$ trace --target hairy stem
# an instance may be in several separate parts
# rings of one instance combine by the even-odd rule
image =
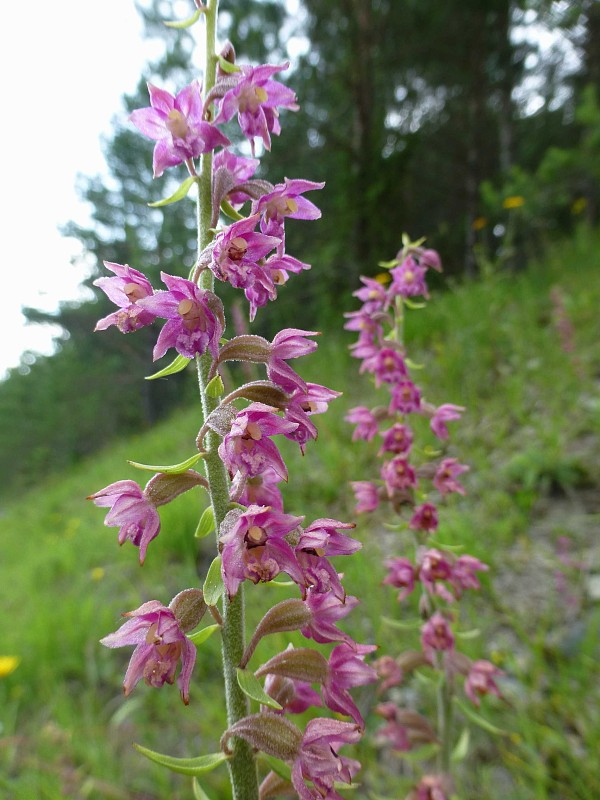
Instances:
[[[232,601],[223,596],[222,653],[228,727],[249,713],[247,699],[237,683],[236,668],[242,657],[245,647],[244,606],[244,594],[242,586]],[[206,438],[207,455],[204,461],[209,485],[209,492],[214,512],[217,533],[229,506],[229,480],[223,463],[218,454],[219,436],[210,430]],[[255,758],[250,745],[240,738],[236,738],[232,757],[228,762],[232,787],[233,800],[258,800],[258,782]],[[211,187],[212,153],[202,155],[198,185],[197,219],[198,225],[198,255],[210,243],[212,236],[211,230],[212,204]],[[204,98],[213,87],[216,79],[216,28],[218,8],[218,0],[209,0],[204,14],[205,34]],[[218,404],[218,400],[207,396],[206,389],[212,363],[209,353],[197,358],[197,368],[202,407],[205,421]],[[210,269],[204,269],[199,276],[199,288],[212,291],[214,287],[214,279]]]

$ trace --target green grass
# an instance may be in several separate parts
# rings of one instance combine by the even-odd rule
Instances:
[[[469,653],[493,658],[506,672],[506,704],[490,699],[482,713],[507,734],[499,737],[474,727],[468,758],[459,767],[459,798],[592,800],[600,795],[599,645],[600,609],[589,588],[599,564],[596,533],[599,512],[600,366],[598,311],[600,296],[600,234],[582,230],[575,239],[552,249],[541,262],[518,274],[498,273],[436,293],[426,309],[412,313],[406,327],[413,360],[425,365],[417,377],[431,402],[464,404],[468,411],[453,429],[449,454],[472,466],[466,478],[469,494],[445,508],[440,538],[457,543],[492,566],[480,592],[465,604],[465,625],[480,629],[479,639],[464,641]],[[196,557],[204,568],[214,556],[212,536],[202,542],[198,555],[192,533],[205,500],[199,488],[161,509],[163,533],[152,544],[143,569],[131,544],[116,547],[116,530],[103,527],[103,513],[84,498],[114,480],[145,477],[127,464],[127,459],[148,463],[176,463],[192,455],[200,418],[192,407],[145,436],[133,436],[4,507],[1,520],[0,600],[4,623],[0,654],[20,657],[18,669],[0,680],[0,797],[21,800],[69,798],[183,799],[191,796],[189,780],[149,764],[131,748],[132,741],[178,756],[214,751],[224,725],[219,676],[220,653],[216,636],[202,647],[188,708],[168,686],[157,692],[141,684],[129,699],[122,698],[120,681],[130,653],[103,649],[97,641],[119,625],[120,614],[153,597],[167,603],[178,590],[196,584]],[[287,441],[282,448],[291,475],[284,497],[289,513],[352,519],[354,502],[347,482],[370,478],[377,465],[371,445],[350,442],[350,428],[342,418],[350,406],[374,401],[375,393],[346,351],[353,337],[336,331],[323,334],[318,353],[298,364],[306,378],[344,392],[317,421],[320,435],[303,456]],[[363,555],[340,562],[348,591],[362,598],[362,605],[345,627],[360,640],[385,643],[392,653],[414,646],[413,633],[393,630],[382,620],[398,615],[394,593],[379,587],[392,535],[383,526],[384,518],[359,518],[356,534],[364,543]],[[368,735],[359,753],[364,763],[360,796],[394,798],[411,767],[399,759],[392,775],[388,758]],[[560,286],[573,331],[574,352],[565,352],[553,318],[552,286]],[[581,568],[565,569],[565,587],[555,588],[556,546],[560,536],[568,536]],[[269,604],[284,596],[285,589],[260,585],[251,596],[249,620],[258,620]],[[208,775],[203,786],[216,798],[228,797],[223,770]],[[256,663],[287,643],[283,635],[260,644]],[[376,700],[366,688],[359,700],[368,709]],[[370,718],[367,730],[370,735],[379,723]]]

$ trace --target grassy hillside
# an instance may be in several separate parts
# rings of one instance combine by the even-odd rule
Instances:
[[[476,728],[460,789],[460,798],[590,800],[600,796],[600,667],[600,549],[596,534],[600,510],[600,348],[600,234],[581,230],[576,239],[556,248],[520,274],[498,272],[472,283],[435,291],[430,305],[409,318],[407,341],[413,344],[413,359],[426,365],[418,378],[433,402],[465,405],[468,411],[453,431],[452,452],[472,467],[466,481],[469,494],[443,513],[445,533],[492,567],[468,612],[481,634],[471,646],[506,669],[508,704],[490,702],[486,716],[507,733],[498,737]],[[179,589],[196,584],[194,528],[205,499],[198,489],[161,508],[162,529],[142,569],[130,544],[117,548],[116,530],[103,527],[103,513],[84,498],[114,480],[141,477],[126,461],[166,464],[192,456],[200,418],[193,407],[143,437],[134,436],[3,508],[1,520],[0,600],[4,623],[0,656],[19,656],[19,666],[0,680],[0,796],[16,800],[100,798],[147,800],[190,798],[189,779],[168,773],[142,759],[131,747],[132,740],[173,755],[195,755],[215,749],[223,725],[219,690],[219,649],[215,636],[201,650],[189,707],[183,707],[174,690],[153,691],[142,684],[127,701],[119,689],[129,652],[105,650],[97,641],[118,625],[120,614],[153,597],[166,603]],[[293,446],[283,448],[291,479],[285,491],[287,512],[353,519],[353,499],[347,481],[370,478],[375,462],[369,445],[349,442],[351,429],[342,417],[350,406],[370,401],[373,392],[346,351],[353,337],[342,333],[341,329],[323,334],[318,353],[300,364],[304,377],[345,392],[317,422],[320,436],[303,458]],[[361,610],[345,628],[363,641],[384,641],[399,635],[398,648],[410,646],[410,636],[386,629],[381,617],[394,615],[394,593],[380,588],[386,543],[383,527],[358,519],[357,535],[364,541],[364,557],[349,560],[345,586],[363,599]],[[366,744],[359,755],[365,763],[364,776],[372,797],[397,797],[389,768],[374,745]],[[220,772],[214,772],[204,782],[215,798],[227,797]],[[197,558],[202,566],[213,558],[213,540],[203,540]],[[265,605],[283,590],[264,585]]]

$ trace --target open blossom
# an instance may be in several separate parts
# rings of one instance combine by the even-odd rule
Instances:
[[[456,589],[458,595],[460,595],[464,589],[480,589],[480,584],[477,576],[477,572],[486,571],[490,568],[478,559],[465,553],[457,558],[452,569],[452,581]]]
[[[421,402],[421,395],[417,386],[411,381],[407,379],[400,381],[393,386],[391,392],[391,399],[389,409],[390,413],[399,412],[403,414],[413,413],[420,410]]]
[[[250,143],[254,156],[255,138],[260,138],[268,151],[271,146],[271,134],[279,135],[281,129],[278,117],[280,106],[294,111],[298,109],[295,92],[273,79],[273,75],[287,68],[288,63],[280,65],[260,65],[255,67],[248,65],[239,65],[240,71],[229,78],[237,81],[235,85],[225,92],[219,104],[219,109],[215,120],[216,124],[227,122],[236,114],[241,130]]]
[[[334,783],[341,781],[350,784],[354,775],[361,766],[358,761],[338,755],[338,751],[344,744],[356,744],[361,738],[360,728],[357,724],[330,719],[319,718],[308,721],[297,757],[292,766],[292,782],[300,800],[343,800],[334,787]],[[305,781],[311,781],[314,788],[309,788]]]
[[[385,564],[389,571],[383,581],[383,584],[388,584],[400,589],[398,596],[398,601],[404,600],[414,589],[416,577],[415,569],[412,563],[409,559],[402,557],[395,557],[386,561]]]
[[[358,513],[362,513],[374,511],[378,507],[380,500],[378,487],[374,483],[367,481],[355,481],[350,483],[354,492],[357,503],[355,510]]]
[[[439,596],[450,603],[454,601],[454,596],[445,585],[444,581],[451,582],[453,577],[453,570],[451,562],[443,553],[436,549],[430,549],[420,553],[419,559],[419,579],[425,588],[430,594]]]
[[[390,452],[396,454],[407,454],[411,449],[413,441],[413,434],[409,427],[400,423],[396,423],[389,429],[382,433],[383,441],[379,454]]]
[[[323,698],[328,708],[335,712],[349,716],[364,729],[364,719],[348,690],[355,687],[374,683],[377,679],[377,673],[373,667],[365,663],[365,657],[377,649],[377,645],[366,645],[342,643],[333,648],[329,658],[327,677],[323,685]]]
[[[306,383],[306,389],[298,388],[294,389],[289,396],[285,411],[285,417],[288,421],[296,423],[297,428],[283,435],[287,438],[298,443],[302,453],[308,440],[317,438],[318,430],[310,418],[314,414],[326,413],[329,402],[340,396],[341,393],[318,384]]]
[[[384,310],[389,303],[389,298],[387,290],[381,282],[373,278],[362,276],[359,277],[364,286],[352,293],[363,303],[363,308],[358,312],[350,312],[344,316],[349,317],[359,315],[370,316],[374,312]]]
[[[160,687],[166,683],[173,684],[179,660],[181,663],[181,670],[177,681],[184,704],[189,703],[189,684],[196,657],[196,648],[182,631],[174,612],[157,601],[149,601],[138,608],[123,615],[129,618],[117,631],[103,638],[100,642],[110,648],[132,645],[136,645],[128,666],[123,685],[126,696],[142,678],[149,686]]]
[[[256,402],[250,404],[235,417],[230,430],[225,436],[218,449],[219,454],[232,476],[238,471],[247,476],[254,477],[270,468],[282,479],[287,480],[287,468],[276,445],[271,440],[271,436],[288,433],[296,428],[297,424],[279,417],[271,406]]]
[[[122,545],[127,539],[138,547],[140,563],[144,562],[148,545],[158,534],[160,530],[160,518],[156,507],[136,482],[131,480],[122,480],[111,484],[89,497],[97,506],[110,508],[103,524],[110,527],[119,527],[118,542]]]
[[[304,356],[317,349],[317,343],[308,339],[307,337],[317,336],[318,332],[304,330],[293,328],[286,328],[277,333],[271,342],[270,355],[266,365],[269,379],[288,392],[292,394],[297,388],[307,392],[307,385],[297,373],[285,362],[289,359]]]
[[[160,177],[166,168],[186,162],[214,149],[218,146],[225,146],[231,143],[218,128],[203,119],[201,85],[196,81],[182,89],[176,96],[149,83],[150,107],[134,110],[130,116],[131,121],[143,134],[156,141],[153,158],[154,177]]]
[[[409,522],[409,527],[414,530],[421,530],[430,532],[437,530],[439,522],[437,510],[436,506],[431,503],[424,503],[415,509],[413,514]]]
[[[284,178],[284,183],[275,185],[271,191],[260,198],[253,204],[252,213],[259,213],[261,217],[261,232],[284,239],[284,222],[285,218],[308,220],[315,220],[321,218],[321,213],[317,206],[302,196],[307,191],[322,189],[325,184],[301,179],[292,179]]]
[[[465,411],[464,407],[457,406],[452,404],[444,404],[436,409],[430,423],[431,429],[438,438],[443,439],[447,439],[449,434],[446,423],[450,421],[460,420],[461,413]]]
[[[152,296],[139,301],[140,305],[157,316],[167,320],[160,333],[153,351],[154,360],[160,359],[171,347],[186,358],[194,358],[196,354],[202,354],[208,350],[215,358],[218,353],[219,341],[224,331],[224,317],[221,301],[211,292],[202,290],[194,283],[186,279],[161,273],[161,278],[169,291],[158,291]]]
[[[236,185],[243,184],[253,176],[257,169],[260,163],[259,159],[239,156],[227,149],[222,149],[215,153],[213,157],[212,164],[213,176],[215,176],[218,170],[226,170],[230,175]],[[242,190],[233,190],[228,193],[227,198],[234,208],[240,206],[249,199],[249,195]]]
[[[225,585],[230,597],[235,595],[241,582],[246,579],[255,583],[271,581],[282,571],[287,573],[298,585],[304,584],[304,577],[293,550],[285,537],[298,528],[303,518],[285,514],[267,507],[250,505],[242,512],[229,512],[221,528],[220,547],[222,554],[222,572]]]
[[[392,281],[390,288],[390,293],[392,296],[399,295],[405,298],[419,295],[425,297],[429,296],[425,280],[426,266],[421,266],[409,255],[400,265],[390,270]]]
[[[381,469],[381,476],[385,483],[389,496],[393,496],[395,490],[402,490],[416,487],[416,474],[414,469],[410,464],[407,459],[401,456],[397,456],[384,463]]]
[[[331,592],[327,593],[318,592],[313,588],[309,588],[305,601],[307,608],[312,612],[312,620],[300,630],[305,638],[310,638],[319,643],[342,641],[353,644],[353,641],[350,636],[336,627],[335,623],[346,616],[360,601],[355,597],[346,595],[344,599],[341,599]]]
[[[408,371],[404,360],[398,351],[390,347],[386,347],[376,352],[372,358],[365,359],[361,368],[361,372],[367,370],[373,373],[376,387],[380,387],[382,383],[396,384],[404,380],[408,377]]]
[[[237,502],[244,506],[256,505],[269,506],[279,511],[283,511],[283,499],[277,484],[283,479],[272,467],[268,467],[256,476],[248,477],[238,472],[232,481],[231,492],[231,497],[237,497]],[[241,493],[238,492],[237,484],[243,484]]]
[[[365,406],[358,406],[350,410],[344,419],[356,426],[351,439],[355,441],[359,439],[363,439],[369,442],[378,433],[379,427],[378,421],[370,409]]]
[[[487,660],[477,660],[471,664],[470,668],[464,683],[464,689],[467,696],[476,706],[480,706],[480,698],[488,694],[493,694],[501,698],[500,691],[495,681],[496,678],[503,675],[503,671]]]
[[[457,479],[459,475],[469,470],[468,466],[460,464],[455,458],[445,458],[439,465],[433,480],[434,485],[439,492],[443,496],[453,492],[459,493],[465,495],[466,491],[462,485]]]
[[[108,277],[100,277],[92,283],[104,291],[107,297],[121,309],[99,320],[95,327],[95,331],[104,330],[113,325],[117,326],[122,333],[128,333],[139,329],[152,323],[156,317],[152,313],[138,305],[137,301],[152,295],[154,290],[146,277],[140,272],[128,266],[105,261],[104,266],[116,275],[112,278]]]
[[[424,653],[428,660],[432,662],[433,656],[433,651],[445,651],[452,650],[454,646],[454,636],[448,621],[444,615],[439,612],[435,612],[427,622],[423,626],[421,630],[421,641]]]
[[[270,252],[276,248],[280,242],[279,238],[266,235],[255,230],[260,216],[256,214],[244,219],[233,223],[216,235],[212,256],[212,261],[210,268],[219,280],[226,281],[235,287],[244,289],[253,285],[262,268],[259,263]]]

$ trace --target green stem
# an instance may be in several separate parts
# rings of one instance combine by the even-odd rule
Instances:
[[[222,655],[228,727],[249,714],[247,698],[238,685],[236,670],[245,650],[244,594],[241,586],[236,596],[231,602],[223,595]],[[210,430],[206,438],[207,455],[204,461],[218,537],[219,527],[229,507],[229,479],[224,465],[218,454],[219,436]],[[228,762],[232,788],[233,800],[258,800],[258,783],[256,762],[251,746],[242,739],[236,738],[232,756]],[[197,219],[198,227],[198,255],[211,242],[212,195],[211,190],[212,153],[202,155],[198,185]],[[216,77],[216,28],[218,9],[218,0],[209,0],[204,16],[205,24],[205,48],[204,93],[205,98],[214,85]],[[206,389],[212,361],[209,353],[197,358],[197,369],[202,408],[205,420],[218,404],[218,399],[207,396]],[[199,284],[201,289],[214,291],[214,279],[210,270],[206,269],[200,273]]]
[[[439,688],[437,701],[438,707],[438,732],[441,744],[438,759],[438,768],[440,772],[449,775],[451,763],[451,753],[453,741],[452,733],[453,721],[452,687],[450,683],[451,679],[446,670]],[[442,664],[439,669],[443,669]]]

